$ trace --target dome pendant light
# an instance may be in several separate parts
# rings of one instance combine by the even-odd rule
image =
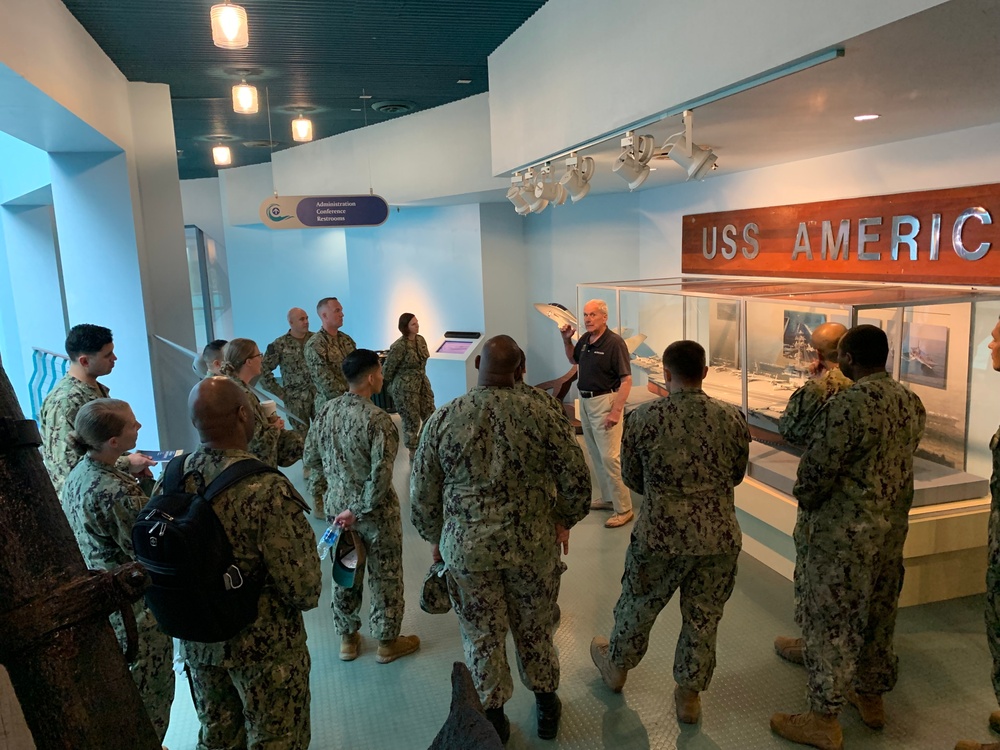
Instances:
[[[210,13],[214,46],[226,49],[242,49],[247,47],[249,43],[247,14],[243,7],[232,4],[228,1],[212,6]]]
[[[233,108],[236,113],[245,114],[257,114],[259,107],[257,90],[255,86],[250,85],[243,79],[241,83],[232,87]]]
[[[299,142],[309,142],[313,140],[312,121],[301,115],[292,121],[292,136],[294,141]]]

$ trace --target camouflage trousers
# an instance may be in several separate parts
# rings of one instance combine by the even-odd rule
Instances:
[[[428,383],[418,390],[405,389],[393,389],[390,393],[395,408],[400,416],[403,432],[403,443],[408,449],[415,450],[418,444],[422,425],[434,412],[433,394]]]
[[[321,469],[312,469],[305,478],[306,483],[314,508],[318,508],[328,514],[328,510],[325,509],[325,498],[328,489],[328,485],[324,471]],[[313,442],[306,441],[304,449],[303,460],[304,466],[308,467],[315,463],[321,463],[316,460],[315,452],[312,448]]]
[[[459,619],[466,664],[469,668],[485,709],[502,707],[512,696],[513,684],[506,653],[506,638],[508,631],[512,632],[520,677],[524,685],[534,692],[554,692],[559,686],[559,661],[552,641],[551,628],[553,620],[556,554],[539,564],[480,572],[468,572],[449,569],[455,585],[449,589],[453,606]]]
[[[370,600],[369,626],[373,637],[382,640],[391,640],[399,635],[404,613],[403,573],[402,568],[402,530],[400,514],[386,513],[384,517],[370,519],[360,518],[352,527],[362,538],[366,550],[365,573],[356,577],[354,586],[349,589],[334,584],[331,605],[337,632],[342,635],[357,632],[361,625],[360,614],[364,590],[364,578],[371,587]],[[334,511],[328,507],[328,515],[336,515],[341,509]]]
[[[908,529],[905,524],[897,524],[888,531],[849,548],[839,539],[832,543],[814,534],[805,547],[797,545],[796,574],[798,578],[799,613],[805,644],[804,660],[808,673],[808,692],[811,711],[839,714],[844,704],[844,692],[851,687],[862,693],[881,694],[893,689],[898,677],[898,659],[894,653],[893,638],[899,598],[904,576],[902,551]]]
[[[287,419],[288,427],[300,435],[304,440],[307,434],[309,425],[314,415],[314,394],[311,388],[304,392],[290,393],[286,391],[284,401],[286,411],[298,418],[302,423],[292,419]]]
[[[989,553],[986,576],[986,602],[985,613],[987,640],[992,657],[993,664],[992,675],[993,686],[998,703],[1000,703],[1000,511],[992,510],[990,515],[988,531],[989,537]]]
[[[285,653],[263,655],[260,661],[229,669],[217,666],[185,664],[194,705],[201,725],[196,750],[307,750],[311,740],[309,675],[310,659],[307,647],[303,645]]]
[[[137,627],[137,652],[135,660],[129,664],[129,670],[151,722],[161,743],[166,735],[175,688],[175,674],[173,668],[173,639],[160,630],[153,615],[141,600],[133,606]],[[122,651],[126,651],[127,639],[121,616],[115,612],[110,618]]]
[[[625,669],[631,669],[638,665],[648,649],[650,632],[659,614],[679,588],[682,624],[675,650],[673,673],[676,684],[700,692],[708,688],[715,668],[717,631],[724,607],[733,592],[737,570],[738,553],[698,556],[665,554],[650,551],[633,539],[627,551],[620,598],[615,607],[615,624],[610,640],[609,654],[612,662]]]

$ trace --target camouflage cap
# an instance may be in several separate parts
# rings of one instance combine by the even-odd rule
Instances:
[[[444,562],[435,562],[431,567],[425,577],[420,596],[419,605],[422,610],[430,614],[444,614],[451,610],[451,602],[448,590],[448,575]]]

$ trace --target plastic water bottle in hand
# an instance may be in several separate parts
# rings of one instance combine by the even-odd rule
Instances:
[[[331,524],[324,532],[317,546],[317,550],[320,560],[325,560],[331,548],[335,547],[337,543],[342,530],[341,526],[337,524]]]

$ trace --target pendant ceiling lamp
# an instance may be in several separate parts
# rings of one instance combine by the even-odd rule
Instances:
[[[292,121],[292,136],[294,141],[299,142],[308,142],[313,140],[313,136],[312,121],[301,115]]]
[[[253,114],[257,113],[259,108],[257,87],[247,84],[244,78],[240,84],[233,86],[232,92],[234,112],[242,114]]]
[[[213,41],[216,46],[226,49],[242,49],[247,47],[249,43],[247,14],[243,7],[233,4],[226,0],[226,2],[212,6],[210,13]]]
[[[221,145],[213,147],[213,159],[216,166],[229,166],[232,162],[232,157],[230,148],[228,146]]]

